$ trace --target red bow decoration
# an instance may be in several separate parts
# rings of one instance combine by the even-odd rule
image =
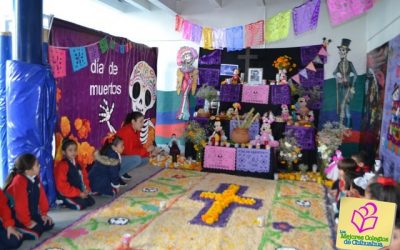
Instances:
[[[391,186],[396,187],[397,185],[396,181],[392,178],[386,177],[379,176],[381,177],[378,177],[376,182],[384,186]]]
[[[110,144],[112,144],[112,143],[114,140],[116,136],[116,134],[114,133],[108,133],[107,135],[103,140],[103,144],[107,143],[106,142]]]

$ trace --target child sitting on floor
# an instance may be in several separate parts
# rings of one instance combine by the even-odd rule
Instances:
[[[54,169],[54,174],[57,192],[57,198],[63,201],[63,204],[67,207],[71,209],[78,210],[82,210],[95,204],[94,199],[89,195],[90,191],[90,187],[86,169],[81,167],[80,165],[76,163],[77,150],[77,146],[76,142],[70,139],[64,139],[61,146],[63,155],[64,156],[63,160],[56,165]]]
[[[124,149],[124,143],[122,139],[115,135],[107,137],[104,144],[99,153],[97,150],[95,153],[95,162],[92,168],[89,173],[89,178],[92,192],[105,195],[110,195],[114,196],[118,191],[120,187],[120,178],[119,174],[121,161],[121,155]]]
[[[3,192],[0,188],[0,246],[2,246],[6,249],[15,249],[19,248],[22,243],[22,234],[16,230],[15,226],[15,222],[13,218],[12,219],[12,214],[7,196]]]
[[[345,197],[346,196],[345,187],[345,173],[348,172],[355,172],[357,166],[356,162],[352,159],[348,158],[344,158],[346,159],[343,159],[338,162],[339,174],[339,178],[338,180],[334,182],[331,193],[334,198],[337,203],[341,197]]]
[[[397,184],[395,180],[391,178],[380,176],[378,176],[375,182],[371,183],[366,189],[365,198],[369,199],[382,201],[389,202],[400,202],[400,192]]]
[[[15,219],[16,225],[23,234],[25,239],[38,239],[43,232],[51,230],[54,226],[52,219],[47,214],[49,207],[48,201],[42,185],[38,176],[40,168],[37,158],[31,154],[23,154],[16,159],[15,164],[10,173],[6,181],[5,190],[13,199],[15,204],[14,208],[15,212]]]
[[[386,177],[380,176],[375,179],[377,180],[369,185],[366,191],[366,198],[369,199],[382,201],[387,202],[392,202],[397,204],[397,211],[395,225],[390,246],[380,249],[381,250],[395,250],[400,249],[400,209],[399,205],[400,201],[400,191],[398,185],[394,179]]]

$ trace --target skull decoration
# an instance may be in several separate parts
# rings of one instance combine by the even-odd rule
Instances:
[[[144,115],[146,114],[147,110],[151,109],[155,103],[156,97],[156,76],[154,70],[144,61],[139,61],[134,67],[132,73],[130,77],[129,88],[129,95],[131,99],[132,103],[132,111],[136,111],[140,112]]]
[[[108,222],[109,224],[114,225],[122,226],[127,224],[129,223],[129,219],[124,217],[113,217],[108,220]]]
[[[296,200],[296,204],[302,207],[308,208],[311,207],[311,202],[307,200]]]
[[[142,190],[142,192],[157,192],[158,190],[158,188],[154,187],[144,187]]]

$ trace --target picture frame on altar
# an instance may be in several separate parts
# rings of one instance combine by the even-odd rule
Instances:
[[[249,68],[248,73],[248,84],[253,85],[261,85],[263,81],[263,68]]]
[[[230,64],[221,64],[220,69],[220,75],[227,76],[233,76],[234,74],[234,70],[239,68],[239,66],[238,65]]]

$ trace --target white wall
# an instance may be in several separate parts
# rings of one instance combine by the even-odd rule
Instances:
[[[376,3],[375,7],[367,13],[367,50],[368,52],[390,40],[397,36],[400,32],[400,0],[381,0]]]
[[[174,31],[175,17],[160,10],[155,10],[150,12],[138,11],[130,13],[123,13],[106,5],[99,1],[91,0],[44,0],[44,14],[53,14],[57,17],[85,26],[103,31],[114,35],[126,37],[132,41],[144,43],[150,46],[159,47],[158,73],[158,90],[174,90],[176,78],[176,52],[182,45],[197,46],[191,42],[182,40],[181,34]],[[327,52],[331,55],[328,59],[328,63],[325,67],[325,79],[332,78],[332,73],[338,62],[337,50],[336,46],[340,45],[342,38],[348,38],[352,40],[349,58],[354,64],[358,73],[362,75],[365,71],[366,39],[366,19],[364,15],[336,27],[331,26],[325,1],[322,0],[318,26],[316,30],[295,36],[291,27],[288,39],[262,46],[266,48],[291,47],[318,44],[322,42],[322,36],[333,40]],[[266,8],[261,4],[262,0],[224,0],[222,8],[213,7],[207,0],[182,0],[179,5],[183,17],[199,25],[220,28],[246,24],[270,17],[278,13],[292,8],[304,2],[303,0],[266,0]]]

